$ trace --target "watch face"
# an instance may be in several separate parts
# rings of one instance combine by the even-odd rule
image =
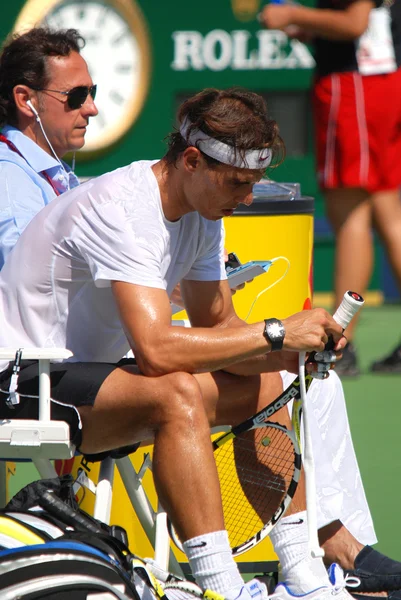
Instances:
[[[142,15],[132,0],[29,0],[17,21],[16,30],[24,29],[36,22],[58,29],[76,28],[87,42],[81,52],[87,63],[93,81],[97,86],[96,105],[99,111],[98,116],[91,118],[82,152],[89,153],[108,147],[122,136],[132,126],[142,107],[148,90],[149,74],[149,58],[150,52],[145,23]],[[35,4],[37,9],[35,18]]]
[[[281,324],[277,322],[272,322],[274,323],[269,324],[269,336],[274,340],[278,340],[282,339],[283,329]]]
[[[271,342],[271,351],[281,350],[283,346],[283,343],[285,335],[285,329],[281,321],[275,318],[265,319],[265,325],[264,334],[267,339]]]

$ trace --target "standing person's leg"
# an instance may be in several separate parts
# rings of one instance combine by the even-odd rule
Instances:
[[[372,214],[370,196],[366,191],[356,188],[339,188],[325,191],[326,212],[335,236],[335,275],[334,279],[335,297],[335,306],[339,306],[345,292],[350,289],[356,290],[363,296],[368,286],[372,271],[373,259]],[[358,318],[357,314],[352,320],[346,331],[348,339],[352,340]]]
[[[373,247],[371,235],[371,210],[369,196],[371,178],[375,176],[374,165],[370,157],[368,124],[370,107],[365,105],[365,89],[361,76],[355,72],[335,73],[317,79],[314,87],[313,100],[316,139],[317,173],[320,186],[325,197],[327,215],[335,236],[335,277],[334,284],[336,306],[340,303],[343,293],[348,289],[353,289],[363,295],[371,275],[373,256]],[[355,350],[352,343],[345,348],[342,361],[337,365],[338,374],[355,375],[359,372]],[[346,333],[348,337],[352,338],[357,321],[354,318]]]
[[[400,198],[401,176],[400,166],[401,144],[401,68],[394,72],[372,77],[367,76],[363,77],[368,125],[371,170],[376,172],[370,188],[372,195],[372,213],[374,224],[386,250],[393,274],[401,292],[401,202]],[[401,344],[398,344],[394,351],[382,359],[374,362],[370,369],[374,372],[393,373],[401,373]]]
[[[393,190],[385,190],[372,194],[372,205],[374,221],[375,226],[386,250],[387,256],[397,283],[399,289],[401,292],[401,204],[400,191],[398,188]],[[374,362],[371,366],[372,372],[395,373],[401,373],[401,343],[399,343],[390,354],[381,359]]]
[[[326,212],[335,236],[335,257],[334,274],[335,306],[340,305],[344,292],[350,289],[355,290],[363,296],[369,284],[373,265],[373,246],[371,206],[369,194],[362,189],[354,188],[338,188],[324,191]],[[337,366],[337,370],[340,375],[355,376],[359,374],[359,369],[356,352],[353,343],[353,339],[358,319],[358,314],[352,320],[346,331],[349,342],[343,353],[343,357]]]
[[[376,192],[371,195],[372,210],[375,227],[385,247],[389,261],[398,285],[401,292],[401,203],[400,190],[398,189],[386,190]]]

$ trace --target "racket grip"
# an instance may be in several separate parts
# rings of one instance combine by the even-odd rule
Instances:
[[[40,499],[40,505],[53,515],[69,525],[73,526],[80,531],[89,531],[96,534],[103,533],[105,532],[90,519],[86,517],[81,513],[75,510],[65,503],[52,492],[50,491],[44,491]]]
[[[336,322],[342,326],[344,331],[354,316],[362,307],[364,303],[364,299],[357,293],[350,290],[344,293],[343,299],[340,305],[337,309],[333,316],[333,318]]]
[[[362,307],[365,301],[358,293],[348,290],[344,295],[342,301],[332,317],[337,323],[341,325],[344,331],[354,316]],[[325,351],[334,349],[335,344],[332,336],[331,335],[325,347]]]

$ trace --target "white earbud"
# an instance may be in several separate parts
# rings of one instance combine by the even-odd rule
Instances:
[[[26,103],[29,107],[33,113],[36,118],[36,119],[39,123],[40,119],[38,112],[35,108],[30,100],[29,99]]]
[[[48,145],[53,155],[60,165],[61,166],[64,173],[67,177],[68,179],[68,175],[63,164],[60,159],[55,152],[55,151],[45,131],[40,117],[36,108],[35,108],[30,100],[27,100],[26,104],[31,110],[35,117],[37,122]]]

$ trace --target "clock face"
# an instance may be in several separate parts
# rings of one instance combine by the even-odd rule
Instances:
[[[99,111],[98,116],[91,118],[82,152],[89,153],[108,147],[122,136],[132,125],[141,109],[147,93],[149,76],[149,46],[146,34],[146,26],[140,13],[131,0],[43,0],[39,0],[41,13],[35,21],[57,29],[76,28],[87,42],[81,52],[87,63],[93,81],[97,86],[96,105]],[[32,5],[37,0],[32,0],[24,6]],[[48,5],[45,12],[42,7],[47,1]]]

